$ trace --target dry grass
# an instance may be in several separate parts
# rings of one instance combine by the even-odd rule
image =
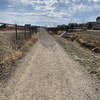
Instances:
[[[92,52],[94,47],[94,50],[97,46],[99,49],[100,45],[100,33],[91,32],[87,32],[83,31],[85,32],[79,32],[68,34],[64,37],[66,38],[59,37],[58,35],[53,35],[59,44],[66,50],[68,54],[72,56],[72,58],[76,60],[77,61],[89,71],[92,77],[93,76],[99,83],[100,81],[100,53],[95,53],[91,52],[91,50]],[[92,47],[90,44],[94,45],[93,46],[93,48]]]
[[[76,41],[77,42],[83,47],[87,48],[96,53],[100,53],[100,33],[98,32],[92,32],[82,31],[84,32],[79,32],[73,33],[75,32],[65,35],[65,38],[67,38],[71,40],[72,41]]]
[[[96,79],[96,81],[100,83],[100,54],[90,52],[90,51],[80,46],[77,42],[69,41],[68,39],[59,37],[60,36],[55,35],[54,36],[56,40],[65,50],[66,52],[67,50],[67,54],[68,54],[76,61],[77,61],[88,70],[92,77]]]
[[[31,46],[34,41],[38,39],[38,35],[37,34],[33,34],[31,39],[25,40],[25,39],[20,41],[16,44],[14,41],[14,37],[15,33],[13,32],[12,32],[8,34],[6,33],[0,33],[0,80],[3,76],[4,73],[5,75],[5,71],[7,74],[7,70],[10,71],[7,69],[11,69],[10,70],[12,69],[7,67],[12,67],[8,65],[12,65],[12,63],[14,63],[17,59],[21,57],[25,50],[26,51],[30,46],[30,44]]]

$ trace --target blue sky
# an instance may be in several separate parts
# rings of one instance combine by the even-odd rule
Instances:
[[[100,16],[100,0],[0,0],[0,22],[12,23],[23,24],[30,24],[28,23],[35,25],[53,26],[60,24],[67,24],[72,22],[75,23],[75,22],[80,23],[91,21],[95,21],[96,17],[99,16]]]

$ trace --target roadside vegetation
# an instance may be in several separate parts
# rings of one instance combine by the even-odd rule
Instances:
[[[37,34],[33,34],[32,36],[33,37],[27,40],[23,39],[24,40],[18,41],[16,44],[14,40],[15,39],[14,35],[15,37],[15,32],[13,31],[6,31],[4,32],[0,31],[0,81],[4,80],[7,76],[9,76],[12,70],[15,69],[16,65],[13,63],[17,62],[15,61],[21,58],[25,53],[23,52],[27,51],[30,46],[36,41],[38,37]]]
[[[58,43],[61,44],[62,47],[66,50],[68,54],[72,56],[72,58],[73,58],[86,68],[95,79],[100,82],[99,79],[100,81],[100,33],[95,32],[91,32],[84,31],[80,32],[76,32],[68,34],[66,34],[64,38],[63,38],[58,35],[56,35],[52,32],[49,33],[52,34],[55,38]]]
[[[91,32],[87,31],[84,31],[75,33],[74,32],[70,34],[65,35],[64,37],[71,40],[71,41],[75,41],[79,43],[80,45],[81,46],[86,48],[92,51],[92,52],[99,53],[100,53],[100,33],[98,32],[93,32],[89,31]]]

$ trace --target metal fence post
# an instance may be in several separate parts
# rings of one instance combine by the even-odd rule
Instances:
[[[26,26],[25,24],[24,28],[25,30],[24,37],[26,40]]]
[[[30,39],[32,37],[31,26],[31,24],[29,28],[30,28]]]

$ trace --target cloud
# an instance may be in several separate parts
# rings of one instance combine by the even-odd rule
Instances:
[[[61,24],[65,23],[66,24],[70,22],[81,22],[83,17],[83,16],[82,15],[80,19],[80,15],[86,13],[88,14],[86,16],[89,16],[89,14],[93,13],[93,14],[98,11],[99,13],[100,8],[99,3],[96,2],[100,2],[100,0],[83,0],[85,1],[77,0],[9,0],[9,2],[8,9],[6,11],[2,11],[0,14],[1,21],[6,21],[16,23],[24,23],[22,24],[27,23],[47,25],[54,25]],[[9,19],[11,20],[8,20]]]
[[[45,15],[46,14],[49,18],[49,16],[52,17],[62,17],[64,16],[69,17],[71,16],[78,11],[83,12],[88,12],[93,10],[97,10],[100,9],[99,4],[91,5],[87,4],[89,3],[85,4],[84,4],[80,2],[82,0],[18,0],[20,1],[16,0],[12,0],[14,3],[18,3],[18,5],[22,6],[22,4],[26,5],[30,5],[34,8],[32,9],[34,13],[35,12],[41,13],[41,15]],[[95,2],[100,1],[100,0],[87,0],[89,1],[93,1]]]
[[[82,4],[74,5],[73,6],[72,10],[73,12],[71,13],[84,12],[90,12],[94,10],[99,10],[100,9],[100,5],[99,4],[95,4],[91,6],[92,5],[85,5],[81,3]]]
[[[97,3],[100,2],[100,0],[88,0],[89,2],[93,2]]]

